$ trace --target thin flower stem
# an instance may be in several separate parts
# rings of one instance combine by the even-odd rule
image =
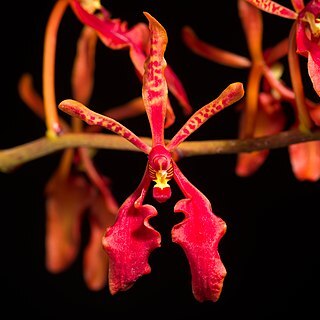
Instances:
[[[56,46],[57,34],[60,23],[63,15],[69,3],[67,0],[58,0],[55,5],[52,11],[50,16],[46,27],[44,43],[43,62],[43,95],[45,114],[45,118],[47,130],[47,136],[52,138],[57,136],[61,131],[61,127],[59,121],[56,102],[55,93],[55,58]]]
[[[22,145],[0,151],[0,172],[9,172],[28,162],[67,148],[78,147],[89,147],[99,149],[104,149],[140,152],[142,151],[128,141],[117,135],[101,133],[67,133],[55,139],[51,139],[44,137]],[[175,150],[180,157],[187,157],[203,155],[226,154],[234,154],[242,152],[248,152],[267,149],[272,149],[286,147],[292,144],[309,141],[320,140],[320,131],[308,132],[302,132],[299,130],[290,130],[274,135],[265,137],[245,139],[221,140],[193,141],[185,141]],[[146,144],[151,146],[151,139],[146,137],[139,137]]]
[[[254,63],[251,69],[249,74],[246,92],[246,99],[244,113],[244,123],[241,129],[240,138],[248,138],[252,137],[254,133],[256,117],[258,109],[258,99],[260,83],[262,77],[262,73],[263,63]]]
[[[305,103],[305,97],[301,75],[299,57],[296,52],[296,21],[292,27],[290,32],[289,39],[289,46],[288,57],[289,67],[292,85],[293,90],[295,94],[296,105],[297,107],[297,114],[299,121],[299,129],[304,132],[309,131],[312,126],[312,123],[307,110]]]

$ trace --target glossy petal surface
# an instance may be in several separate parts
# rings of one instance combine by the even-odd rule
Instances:
[[[160,246],[160,234],[150,226],[148,219],[157,215],[156,209],[152,206],[142,204],[147,190],[150,184],[150,180],[147,170],[139,186],[133,194],[129,196],[120,208],[115,224],[111,227],[107,229],[103,239],[103,245],[109,257],[109,288],[112,295],[120,291],[124,291],[130,288],[138,278],[152,271],[148,262],[148,258],[151,252],[156,248]]]
[[[209,200],[195,187],[186,179],[178,168],[174,163],[174,178],[186,198],[179,201],[175,206],[174,211],[184,213],[186,219],[172,228],[172,240],[182,247],[188,259],[191,268],[193,293],[196,299],[201,302],[206,300],[217,301],[220,295],[226,273],[225,267],[221,261],[218,251],[218,245],[220,240],[225,233],[226,229],[226,225],[222,219],[214,215]]]

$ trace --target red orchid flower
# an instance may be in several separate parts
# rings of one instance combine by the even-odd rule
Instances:
[[[320,7],[320,0],[310,0],[306,6],[302,0],[292,0],[292,4],[295,10],[293,11],[269,0],[246,0],[246,1],[267,12],[281,16],[286,18],[295,20],[289,36],[289,44],[288,57],[291,79],[295,98],[293,103],[295,110],[297,122],[293,125],[303,131],[308,131],[314,126],[319,124],[319,105],[310,105],[305,97],[302,80],[299,61],[297,53],[308,58],[308,71],[315,90],[320,97],[320,80],[319,76],[320,72],[320,25],[319,21]],[[299,180],[317,181],[320,177],[320,172],[319,161],[320,163],[319,143],[315,141],[306,144],[302,143],[289,146],[289,152],[292,168],[295,175]]]
[[[131,28],[129,29],[126,22],[124,22],[118,19],[111,19],[111,15],[100,3],[100,1],[85,0],[69,0],[72,8],[75,14],[81,22],[93,28],[97,33],[103,43],[108,47],[114,50],[123,49],[129,49],[129,54],[139,77],[141,80],[144,70],[144,62],[148,54],[149,48],[149,31],[147,25],[144,23],[139,23]],[[169,89],[179,102],[184,111],[188,116],[192,111],[187,95],[181,82],[170,66],[167,66],[165,73]],[[175,116],[170,104],[167,106],[166,123],[166,127],[170,126],[174,121]]]
[[[310,78],[313,84],[314,89],[320,97],[320,21],[319,17],[320,13],[320,0],[311,0],[305,6],[303,0],[291,0],[293,6],[295,11],[293,11],[271,0],[245,0],[248,2],[266,12],[286,18],[296,20],[296,44],[296,52],[308,58],[308,70]]]
[[[270,72],[274,73],[278,64],[277,61],[287,53],[288,47],[288,41],[285,39],[272,48],[263,51],[262,46],[263,24],[261,13],[258,9],[242,0],[238,0],[238,10],[240,19],[246,36],[250,57],[249,58],[218,48],[199,39],[193,30],[188,26],[183,28],[182,36],[185,44],[195,53],[214,62],[231,67],[245,69],[249,69],[248,79],[246,87],[246,95],[244,100],[240,102],[239,109],[241,112],[239,131],[239,138],[260,137],[277,133],[283,129],[285,124],[285,118],[283,110],[280,106],[280,100],[274,93],[274,89],[270,87],[268,81],[265,77],[265,72]],[[238,153],[237,160],[235,171],[238,176],[249,176],[258,170],[264,162],[269,154],[269,150],[264,150],[247,153]]]
[[[184,27],[183,32],[183,40],[190,49],[197,54],[218,63],[237,68],[250,68],[246,90],[246,96],[241,105],[240,130],[239,134],[240,138],[253,137],[258,137],[275,134],[282,131],[286,123],[285,115],[280,103],[287,102],[292,105],[296,120],[293,127],[309,128],[320,123],[320,106],[304,97],[297,56],[292,36],[281,41],[273,47],[262,51],[262,36],[263,22],[259,10],[247,1],[238,0],[239,14],[248,44],[251,59],[217,48],[200,40],[190,27]],[[289,151],[293,172],[297,179],[314,181],[320,178],[320,167],[317,166],[319,154],[316,147],[306,147],[302,143],[289,147]],[[262,150],[248,153],[239,153],[237,157],[236,172],[238,176],[249,176],[258,170],[267,158],[270,150]],[[293,90],[287,87],[280,78],[282,73],[277,61],[289,53],[290,71],[292,75]],[[300,8],[302,3],[295,2],[296,7]],[[284,9],[281,14],[289,13]],[[316,145],[316,141],[309,144]],[[298,153],[297,149],[301,149]]]
[[[218,252],[218,244],[226,229],[225,222],[213,213],[210,202],[197,188],[192,185],[182,173],[173,159],[172,154],[178,146],[213,115],[242,98],[244,91],[241,83],[233,83],[224,90],[219,97],[206,105],[196,112],[166,145],[164,138],[164,127],[168,96],[167,84],[165,76],[166,63],[164,56],[167,43],[167,35],[165,30],[159,22],[149,14],[144,12],[149,22],[150,36],[150,53],[145,63],[142,94],[152,133],[152,146],[145,144],[141,139],[128,129],[113,119],[94,112],[75,100],[68,99],[61,102],[59,108],[73,117],[77,117],[92,125],[99,125],[125,138],[148,156],[148,161],[144,175],[138,187],[126,200],[120,208],[115,222],[112,227],[107,229],[103,238],[103,245],[109,257],[109,289],[112,294],[129,289],[139,277],[152,272],[147,260],[151,252],[160,245],[160,235],[149,223],[150,218],[157,215],[157,211],[153,206],[143,203],[152,181],[154,181],[153,196],[160,203],[168,200],[171,195],[171,189],[168,182],[173,178],[186,198],[175,204],[174,211],[185,213],[185,219],[172,229],[172,239],[182,247],[186,254],[191,268],[193,294],[198,301],[210,300],[217,301],[220,295],[226,273]]]

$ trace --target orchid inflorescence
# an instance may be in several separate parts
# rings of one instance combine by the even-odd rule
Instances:
[[[300,180],[316,181],[320,179],[320,136],[317,128],[320,124],[320,105],[306,97],[302,83],[300,57],[307,58],[307,70],[315,93],[320,97],[320,0],[311,0],[305,5],[303,0],[291,0],[294,11],[271,0],[238,0],[238,12],[247,41],[249,58],[219,48],[200,39],[189,25],[182,29],[182,38],[186,46],[194,53],[219,64],[249,70],[248,79],[245,85],[240,82],[231,83],[212,101],[193,112],[182,82],[164,58],[168,40],[167,32],[160,22],[148,12],[143,12],[148,24],[141,22],[130,28],[126,22],[111,17],[111,13],[97,0],[57,0],[48,21],[45,37],[43,67],[43,99],[33,87],[31,74],[22,75],[19,85],[20,98],[46,123],[46,137],[40,142],[31,143],[16,149],[0,151],[0,169],[10,171],[18,165],[59,149],[64,149],[59,166],[49,180],[45,189],[46,203],[46,267],[50,272],[58,273],[68,268],[80,252],[81,226],[87,211],[90,228],[90,239],[84,250],[83,261],[83,272],[86,285],[93,290],[103,289],[107,282],[111,294],[127,290],[142,276],[151,272],[148,260],[151,253],[161,245],[161,236],[148,221],[158,214],[155,207],[144,202],[148,193],[152,188],[152,196],[159,204],[168,201],[172,193],[171,184],[176,183],[184,198],[177,202],[172,211],[184,213],[184,219],[172,228],[172,241],[181,246],[189,262],[192,280],[192,291],[197,301],[215,301],[219,299],[227,272],[218,252],[219,242],[227,230],[225,222],[213,212],[210,202],[182,173],[177,163],[185,156],[211,153],[209,142],[204,142],[200,148],[186,141],[190,135],[217,113],[229,106],[236,104],[240,112],[239,139],[230,143],[226,141],[219,145],[219,150],[237,153],[236,174],[240,176],[251,176],[262,166],[272,147],[287,146],[294,175]],[[94,86],[95,52],[98,39],[111,50],[127,50],[142,87],[142,95],[125,104],[108,109],[102,114],[88,107]],[[112,132],[102,134],[105,148],[140,151],[146,155],[145,172],[136,190],[119,206],[110,188],[110,179],[99,172],[94,163],[94,157],[99,148],[97,136],[103,129]],[[83,26],[79,39],[71,81],[72,97],[56,102],[54,81],[56,40],[58,26],[67,7],[70,7]],[[294,21],[287,37],[271,48],[262,48],[263,12],[274,14]],[[150,124],[151,138],[140,137],[118,121],[145,113]],[[171,139],[165,139],[164,131],[175,122],[175,113],[169,92],[189,118]],[[292,106],[295,118],[288,134],[283,136],[287,121],[283,106],[284,101]],[[287,55],[291,84],[285,83],[281,78],[284,71],[281,61]],[[58,114],[60,110],[72,117],[70,124]],[[276,137],[266,150],[261,140]]]

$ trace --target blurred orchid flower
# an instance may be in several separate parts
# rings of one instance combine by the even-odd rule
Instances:
[[[288,37],[273,47],[262,51],[262,38],[263,22],[259,10],[244,0],[238,0],[239,15],[246,37],[250,55],[250,59],[221,49],[206,43],[199,39],[189,26],[185,27],[182,34],[184,42],[194,53],[218,63],[232,67],[250,69],[246,89],[245,99],[241,103],[241,112],[239,131],[239,138],[260,137],[280,133],[285,127],[287,121],[281,103],[288,102],[293,106],[295,114],[294,128],[302,123],[309,127],[313,125],[310,119],[314,119],[315,125],[320,117],[319,106],[304,96],[298,96],[289,88],[285,85],[281,79],[284,67],[277,61],[287,55],[292,45],[292,41]],[[316,152],[316,148],[305,148],[302,143],[293,147],[305,150],[299,152],[299,174],[296,169],[298,165],[293,165],[297,160],[297,152],[289,152],[294,175],[300,180],[309,180],[314,181],[320,174],[320,167],[316,166],[317,153],[313,155],[309,154]],[[249,153],[241,153],[237,155],[236,173],[240,176],[249,176],[258,170],[267,158],[270,151],[266,149]],[[299,75],[295,59],[291,57],[291,70],[295,71],[294,84],[299,83]],[[315,162],[310,168],[311,161]]]
[[[246,86],[246,93],[243,101],[241,101],[238,108],[241,112],[239,127],[239,136],[241,139],[246,138],[259,137],[280,132],[285,127],[285,120],[284,113],[280,105],[279,96],[276,95],[276,90],[271,88],[264,76],[264,72],[271,71],[278,80],[281,75],[277,61],[287,53],[288,43],[287,38],[280,42],[273,48],[268,49],[263,52],[262,47],[262,32],[263,26],[260,11],[244,1],[238,0],[238,7],[239,16],[244,30],[250,55],[250,58],[235,54],[206,43],[198,38],[194,31],[188,26],[184,27],[182,31],[182,36],[185,44],[195,53],[205,58],[220,64],[236,68],[249,69],[248,80]],[[263,164],[269,153],[269,150],[262,150],[249,153],[238,153],[237,160],[235,171],[238,176],[248,176],[254,173]]]
[[[120,208],[115,222],[112,226],[107,228],[103,240],[103,245],[109,257],[109,287],[112,294],[129,289],[139,277],[152,272],[147,260],[151,252],[160,246],[160,235],[149,223],[149,219],[157,215],[157,211],[153,206],[143,203],[152,181],[155,182],[152,193],[154,199],[161,203],[167,201],[171,195],[171,189],[168,182],[173,178],[186,198],[179,201],[174,208],[174,212],[181,212],[185,213],[185,219],[172,228],[172,240],[180,245],[186,254],[191,268],[193,294],[198,301],[210,300],[217,301],[221,292],[226,271],[218,252],[218,244],[226,229],[225,221],[213,214],[210,202],[197,188],[192,185],[182,173],[173,159],[172,155],[178,146],[213,115],[242,98],[244,93],[242,84],[237,82],[230,85],[221,93],[219,97],[195,112],[170,141],[166,145],[164,138],[165,119],[168,97],[168,91],[165,73],[166,63],[164,56],[168,39],[166,31],[160,23],[148,13],[144,12],[149,22],[150,36],[150,50],[144,66],[142,95],[151,128],[152,138],[152,146],[147,145],[136,135],[120,123],[111,118],[104,116],[89,109],[80,102],[70,99],[64,100],[59,104],[59,108],[73,117],[78,117],[90,125],[98,125],[111,131],[125,138],[148,156],[148,161],[144,175],[138,187],[125,201]]]
[[[319,17],[320,13],[320,0],[311,0],[305,6],[303,0],[291,0],[294,10],[289,9],[271,0],[244,0],[253,5],[266,12],[286,18],[296,20],[293,26],[296,45],[296,52],[308,59],[308,70],[310,78],[313,84],[314,89],[320,97],[320,21]]]
[[[315,91],[320,97],[320,41],[320,24],[319,20],[320,8],[320,0],[310,0],[306,6],[303,0],[291,0],[295,12],[270,0],[263,0],[259,1],[253,0],[245,0],[260,9],[272,14],[278,15],[282,17],[295,20],[289,36],[289,43],[288,58],[292,85],[294,93],[294,100],[293,104],[295,108],[296,120],[293,127],[298,127],[303,131],[307,131],[319,125],[320,105],[308,101],[305,96],[304,92],[299,60],[297,54],[307,57],[308,61],[308,72]],[[320,155],[319,148],[320,144],[316,141],[304,143],[289,146],[289,152],[292,168],[295,175],[299,180],[317,181],[320,177]]]

